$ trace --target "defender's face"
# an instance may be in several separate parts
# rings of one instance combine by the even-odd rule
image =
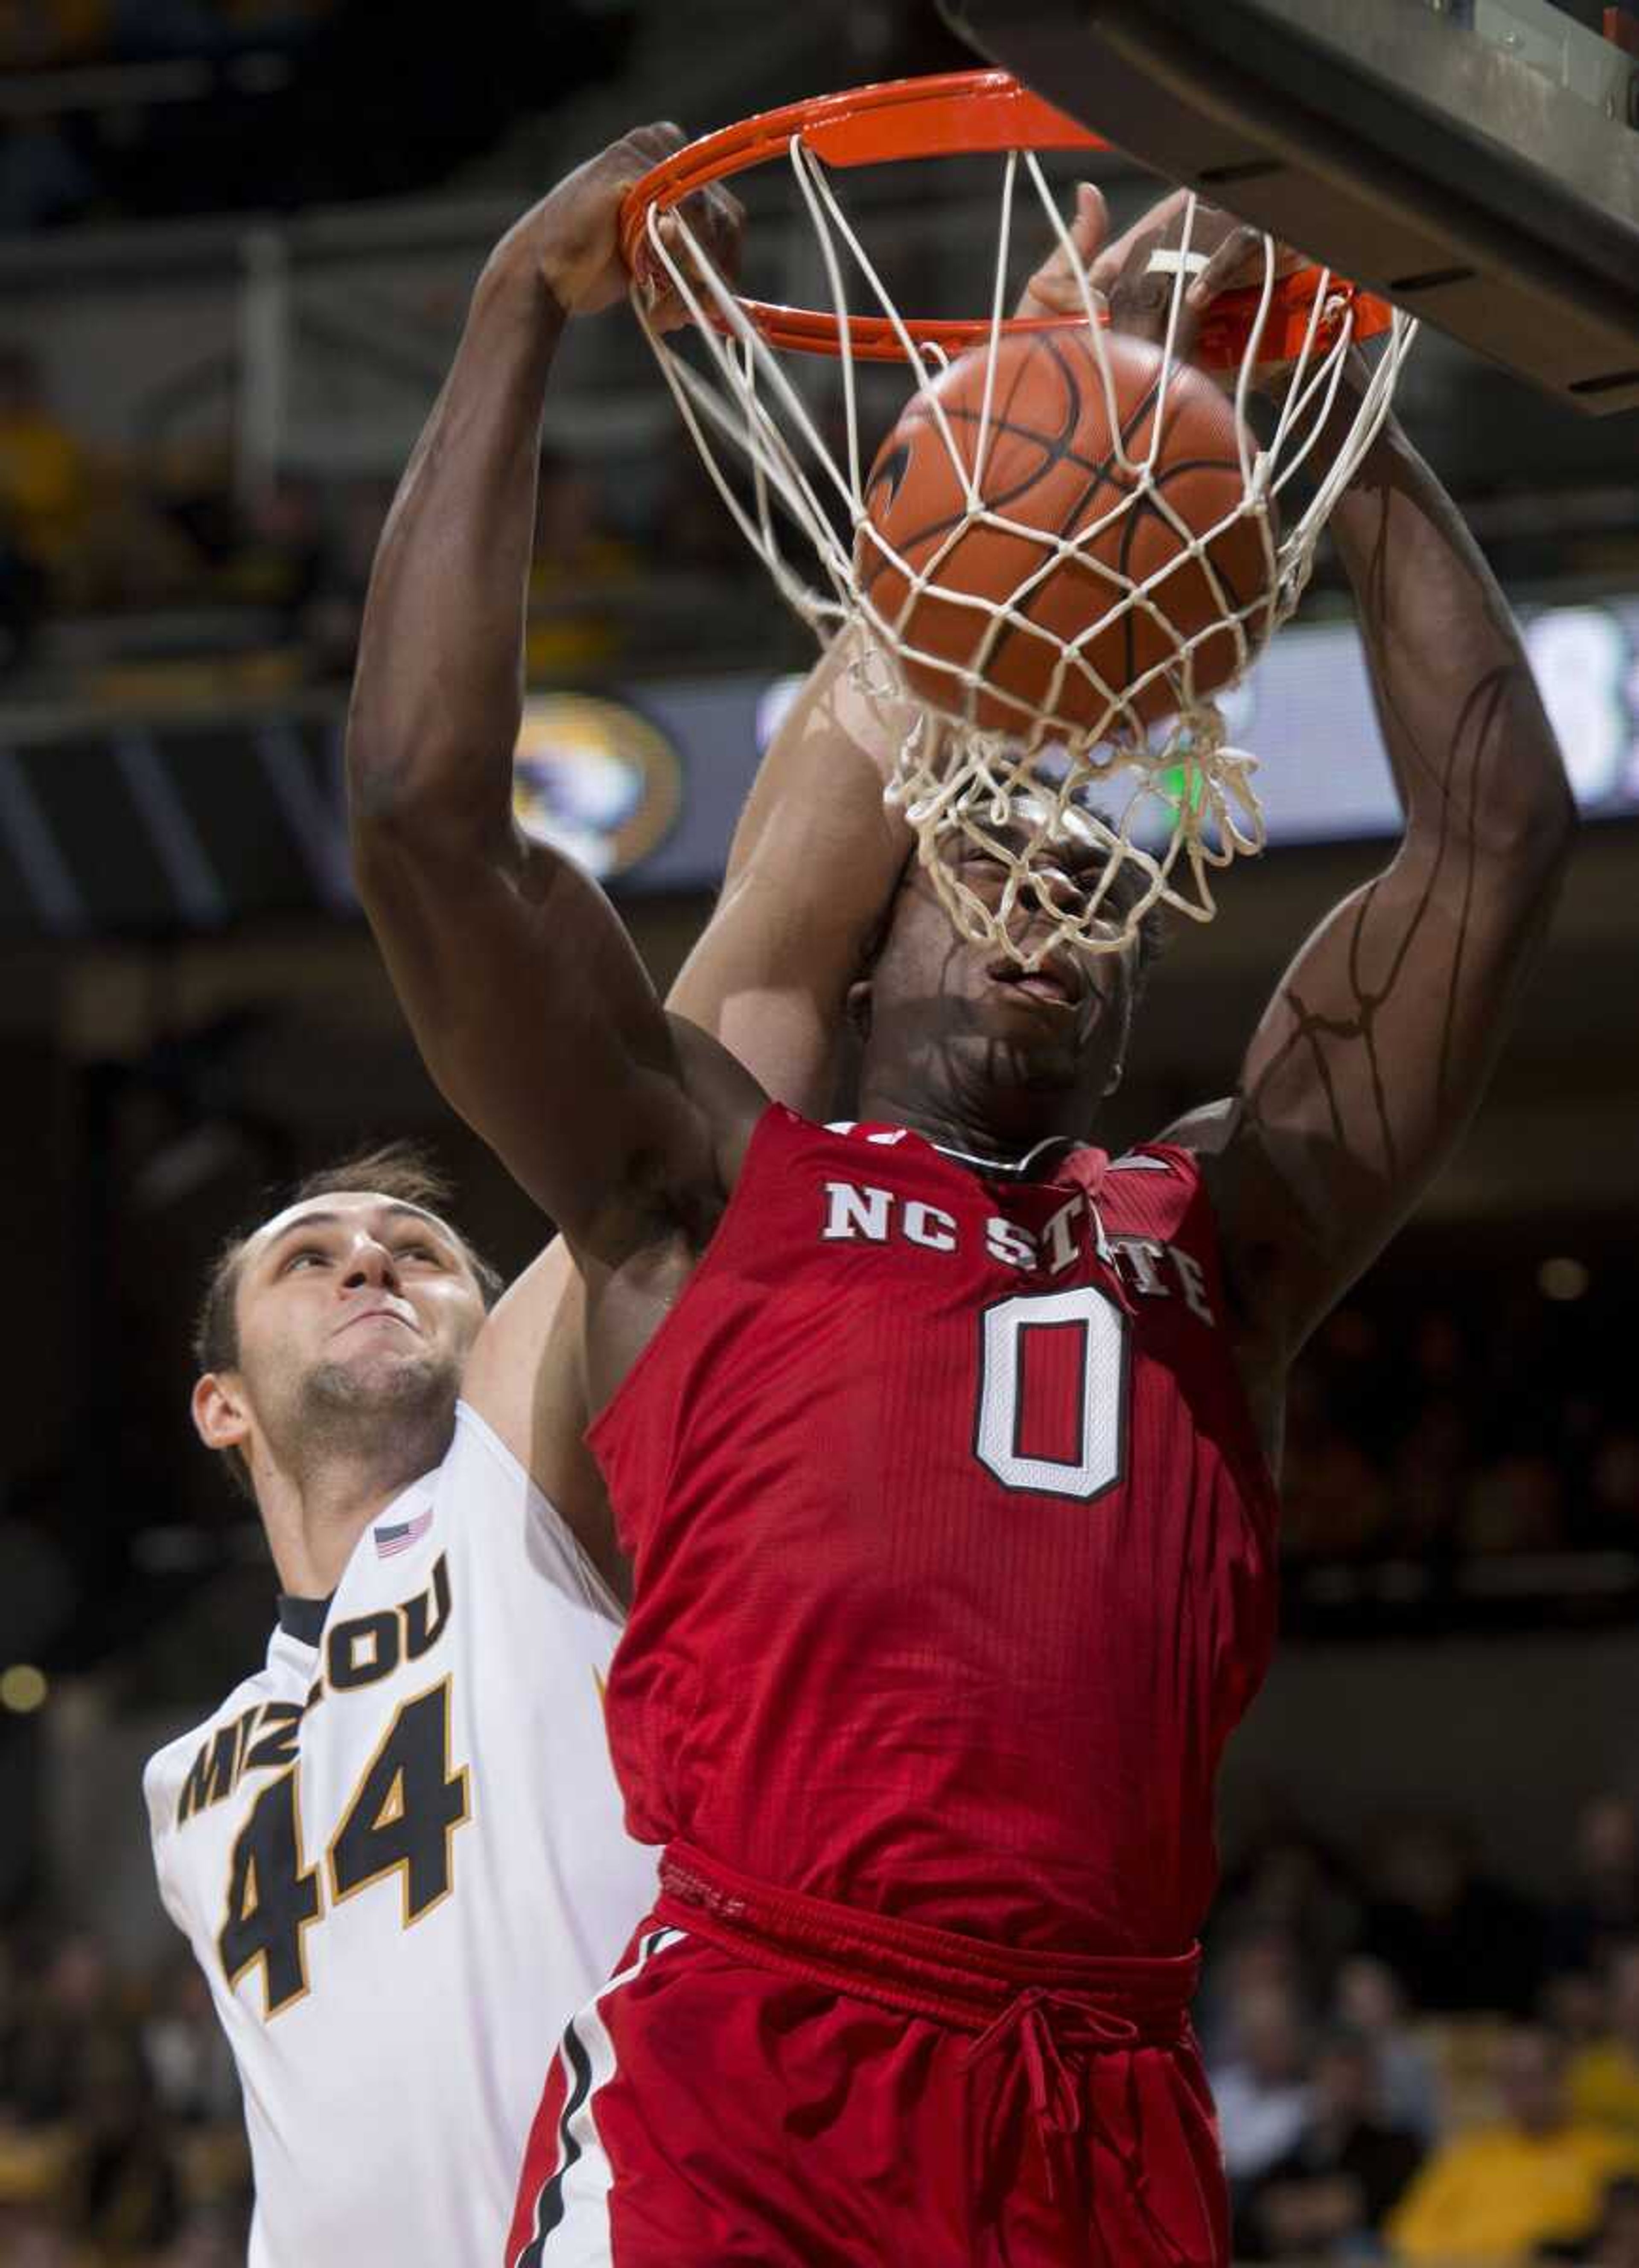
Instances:
[[[905,877],[871,985],[872,1040],[902,1057],[933,1037],[956,1042],[970,1055],[982,1049],[998,1081],[1078,1088],[1094,1103],[1116,1082],[1125,1049],[1139,953],[1135,941],[1113,953],[1060,942],[1049,947],[1038,968],[1029,974],[1001,947],[974,943],[956,931],[919,864]],[[1054,933],[1054,910],[1085,904],[1104,870],[1104,853],[1072,841],[1046,858],[1036,854],[1037,883],[1020,891],[1008,925],[1009,934],[1026,956]],[[1004,858],[969,843],[952,862],[961,880],[989,908],[999,910],[1009,871]],[[1120,924],[1112,918],[1106,930],[1113,937]]]
[[[462,1250],[443,1222],[417,1207],[366,1192],[327,1195],[288,1209],[255,1233],[240,1259],[236,1295],[241,1375],[254,1400],[272,1390],[289,1394],[321,1371],[344,1382],[361,1400],[403,1390],[408,1375],[458,1376],[484,1316],[483,1294]]]

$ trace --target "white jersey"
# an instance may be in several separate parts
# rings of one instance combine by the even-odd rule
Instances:
[[[276,1630],[265,1663],[202,1727],[155,1755],[144,1774],[161,1896],[206,1971],[242,2078],[256,2190],[250,2268],[368,2268],[399,2261],[491,2268],[501,2258],[526,2138],[556,2043],[569,2018],[604,1980],[654,1895],[654,1856],[625,1837],[602,1723],[602,1689],[619,1611],[522,1469],[481,1418],[462,1404],[446,1462],[401,1495],[360,1537],[318,1631]]]

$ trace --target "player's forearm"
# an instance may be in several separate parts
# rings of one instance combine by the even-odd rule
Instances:
[[[456,360],[402,482],[378,549],[365,610],[348,736],[350,792],[357,830],[417,815],[433,826],[503,829],[511,809],[511,768],[520,711],[525,606],[534,534],[541,423],[549,372],[565,319],[517,231],[492,255],[477,284]]]
[[[1332,533],[1355,591],[1384,740],[1407,820],[1407,834],[1472,843],[1500,857],[1553,860],[1569,840],[1575,813],[1562,758],[1540,701],[1512,614],[1474,540],[1436,480],[1399,429],[1392,424],[1377,441],[1336,509]]]
[[[735,834],[723,896],[672,992],[670,1005],[721,1038],[772,1096],[814,1115],[831,1101],[835,1049],[848,991],[911,852],[911,834],[898,808],[884,806],[883,788],[908,721],[905,711],[860,689],[857,634],[845,631],[816,665],[770,747]]]

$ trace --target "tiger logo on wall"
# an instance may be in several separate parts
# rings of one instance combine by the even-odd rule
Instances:
[[[669,834],[681,810],[683,771],[676,748],[653,723],[623,703],[580,694],[545,694],[527,698],[513,762],[513,813],[524,835],[573,857],[600,881],[616,877],[639,863]]]

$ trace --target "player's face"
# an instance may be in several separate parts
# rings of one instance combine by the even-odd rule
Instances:
[[[416,1423],[453,1410],[462,1366],[484,1316],[483,1296],[461,1247],[441,1221],[417,1207],[365,1192],[329,1194],[288,1209],[255,1233],[241,1256],[236,1289],[240,1379],[263,1432],[275,1438],[291,1426],[399,1419]]]
[[[925,872],[917,865],[902,883],[887,940],[871,980],[867,1069],[894,1066],[887,1084],[952,1086],[979,1102],[976,1086],[1008,1099],[1010,1115],[1037,1113],[1042,1131],[1085,1131],[1099,1102],[1119,1080],[1130,1020],[1138,947],[1098,953],[1064,942],[1051,946],[1038,968],[1028,973],[998,945],[976,944],[956,931]],[[1071,842],[1046,858],[1035,854],[1040,880],[1018,894],[1008,932],[1025,955],[1054,934],[1053,909],[1084,902],[1104,871],[1104,854],[1091,845]],[[961,880],[990,907],[999,909],[1010,869],[1005,859],[971,843],[953,861]]]

